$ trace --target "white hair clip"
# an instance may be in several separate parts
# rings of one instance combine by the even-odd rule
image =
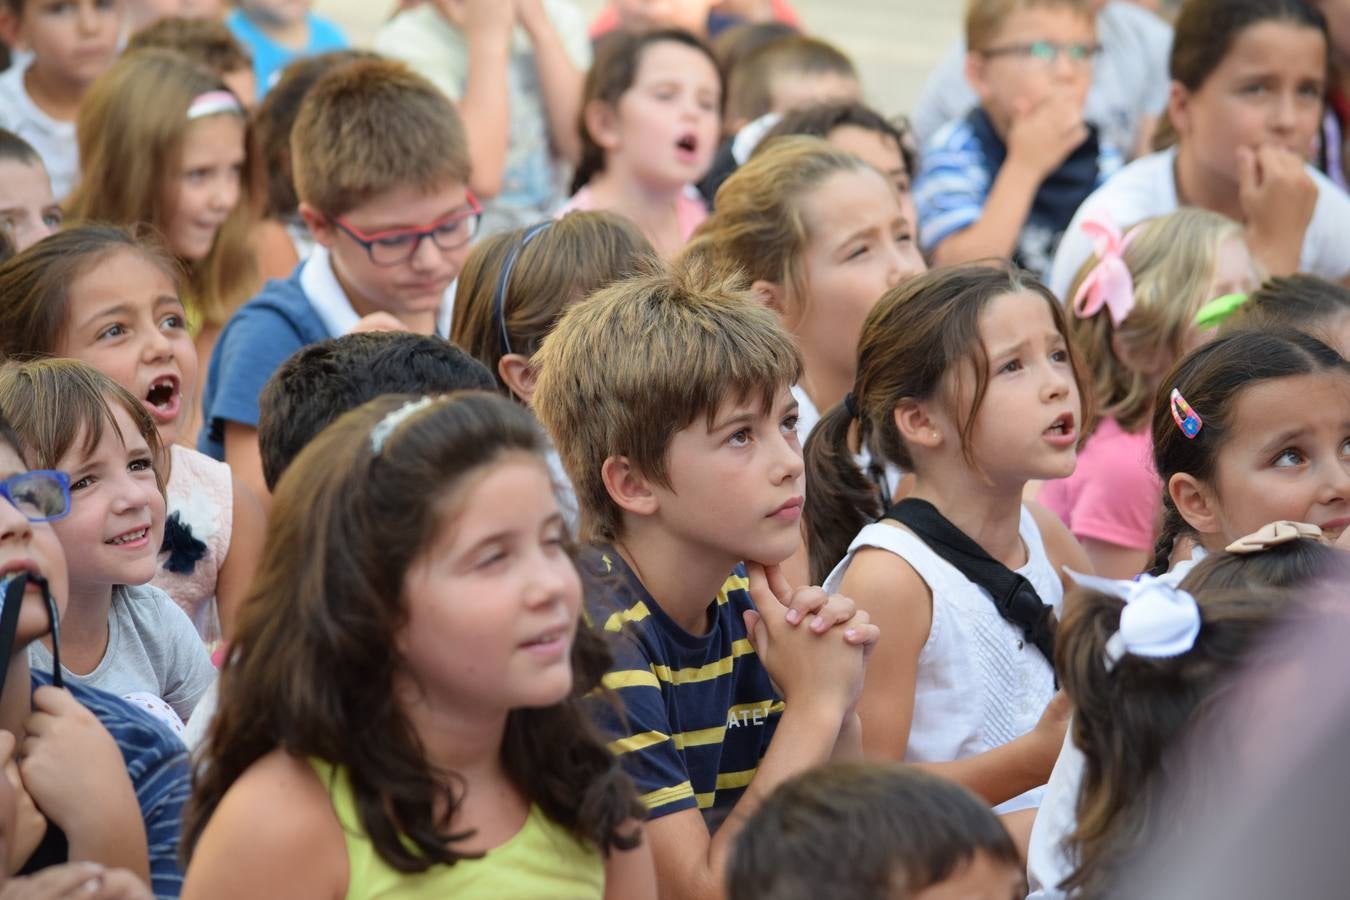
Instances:
[[[1082,574],[1065,568],[1066,572],[1076,584],[1125,600],[1125,606],[1121,612],[1119,629],[1106,642],[1106,668],[1110,672],[1125,654],[1154,658],[1168,658],[1183,655],[1193,648],[1202,625],[1199,608],[1192,594],[1176,588],[1176,579],[1166,575],[1161,577],[1143,576],[1134,581],[1117,580]]]
[[[389,412],[373,427],[370,439],[373,456],[379,456],[387,440],[403,421],[433,402],[433,398],[426,396],[409,401]]]

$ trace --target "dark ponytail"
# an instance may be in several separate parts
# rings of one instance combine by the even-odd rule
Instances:
[[[975,377],[970,408],[959,413],[962,448],[971,467],[978,465],[970,454],[970,440],[988,382],[988,363],[980,343],[979,320],[986,306],[1000,295],[1030,291],[1043,297],[1059,332],[1068,338],[1062,308],[1049,290],[1027,273],[1011,265],[972,264],[931,271],[885,293],[866,318],[859,342],[857,374],[852,394],[858,423],[858,441],[878,464],[891,464],[910,472],[915,464],[895,425],[894,409],[903,400],[926,400],[936,395],[946,372],[964,359],[973,360]],[[845,555],[849,544],[862,526],[882,515],[881,500],[872,481],[857,467],[848,440],[853,417],[842,403],[823,417],[806,443],[805,458],[807,485],[804,518],[812,577],[818,584]],[[1083,382],[1083,369],[1070,343],[1070,355],[1086,419],[1090,416],[1090,397]]]
[[[1155,402],[1152,426],[1154,464],[1163,486],[1163,525],[1149,572],[1157,576],[1168,570],[1176,539],[1190,531],[1190,527],[1172,502],[1168,486],[1173,475],[1185,473],[1202,482],[1212,483],[1218,456],[1230,438],[1236,401],[1243,391],[1264,381],[1330,370],[1350,373],[1350,365],[1321,340],[1291,329],[1272,332],[1241,330],[1224,335],[1180,361],[1162,381]],[[1169,396],[1175,388],[1204,423],[1194,438],[1187,437],[1173,418]]]
[[[806,483],[811,486],[806,495],[807,546],[812,584],[821,584],[845,553],[853,537],[867,524],[879,518],[883,511],[881,497],[876,486],[857,465],[848,441],[855,419],[842,402],[826,413],[812,430],[805,447]],[[864,418],[859,424],[860,434],[868,427]]]

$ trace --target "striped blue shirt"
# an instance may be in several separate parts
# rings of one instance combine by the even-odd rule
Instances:
[[[939,129],[923,150],[920,169],[913,188],[922,248],[929,254],[947,238],[978,223],[995,178],[1006,157],[1006,146],[996,134],[986,113],[979,106],[963,117]],[[1094,127],[1089,138],[1042,184],[1018,236],[1013,260],[1042,278],[1047,277],[1059,242],[1081,202],[1124,164],[1121,154],[1108,143],[1099,141]]]
[[[744,566],[737,566],[708,608],[709,626],[706,634],[692,635],[670,619],[616,552],[602,548],[583,554],[581,569],[587,580],[586,617],[605,634],[615,659],[602,684],[616,692],[623,704],[623,718],[606,702],[593,705],[598,723],[613,739],[610,745],[636,783],[652,818],[691,808],[700,809],[711,832],[716,830],[753,778],[781,717],[783,703],[748,639],[742,613],[752,608]]]
[[[178,898],[181,892],[183,873],[178,860],[181,829],[181,810],[191,791],[188,757],[183,742],[149,714],[106,692],[68,682],[66,688],[85,708],[92,712],[113,738],[124,757],[128,774],[140,807],[147,838],[152,889],[157,898]],[[50,673],[34,670],[30,674],[33,688],[52,684]]]

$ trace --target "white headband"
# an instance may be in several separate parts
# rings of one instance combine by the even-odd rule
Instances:
[[[380,454],[387,439],[400,424],[418,411],[431,404],[433,400],[430,396],[425,396],[420,399],[409,401],[388,413],[373,427],[370,438],[372,453],[375,457]]]
[[[1179,577],[1168,575],[1160,577],[1142,576],[1136,581],[1114,580],[1078,573],[1066,568],[1065,572],[1079,585],[1122,599],[1126,605],[1121,612],[1119,629],[1107,640],[1105,665],[1110,672],[1125,654],[1153,658],[1168,658],[1183,655],[1192,649],[1201,628],[1200,610],[1192,595],[1175,587]]]
[[[227,90],[212,90],[204,93],[196,97],[189,106],[186,117],[189,121],[213,115],[224,113],[230,113],[242,116],[244,112],[240,102],[234,94]]]

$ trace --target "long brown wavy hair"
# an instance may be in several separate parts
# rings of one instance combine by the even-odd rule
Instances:
[[[194,793],[185,814],[184,854],[189,855],[228,789],[255,762],[278,747],[297,757],[317,757],[348,771],[361,827],[384,862],[399,872],[414,873],[467,857],[450,846],[467,835],[449,833],[451,816],[461,800],[454,773],[433,769],[403,708],[391,698],[404,662],[394,648],[408,618],[401,592],[404,573],[444,524],[444,502],[505,454],[530,453],[544,461],[543,434],[528,411],[504,398],[481,392],[462,392],[435,399],[397,423],[375,453],[371,432],[411,397],[394,395],[378,398],[346,414],[322,432],[290,465],[277,486],[264,558],[240,617],[238,637],[221,673],[219,709],[194,773]],[[511,710],[500,750],[504,768],[517,789],[554,821],[602,850],[633,848],[640,838],[620,825],[646,813],[632,786],[583,711],[582,698],[598,686],[610,660],[601,639],[582,625],[572,648],[573,694],[553,707]]]

